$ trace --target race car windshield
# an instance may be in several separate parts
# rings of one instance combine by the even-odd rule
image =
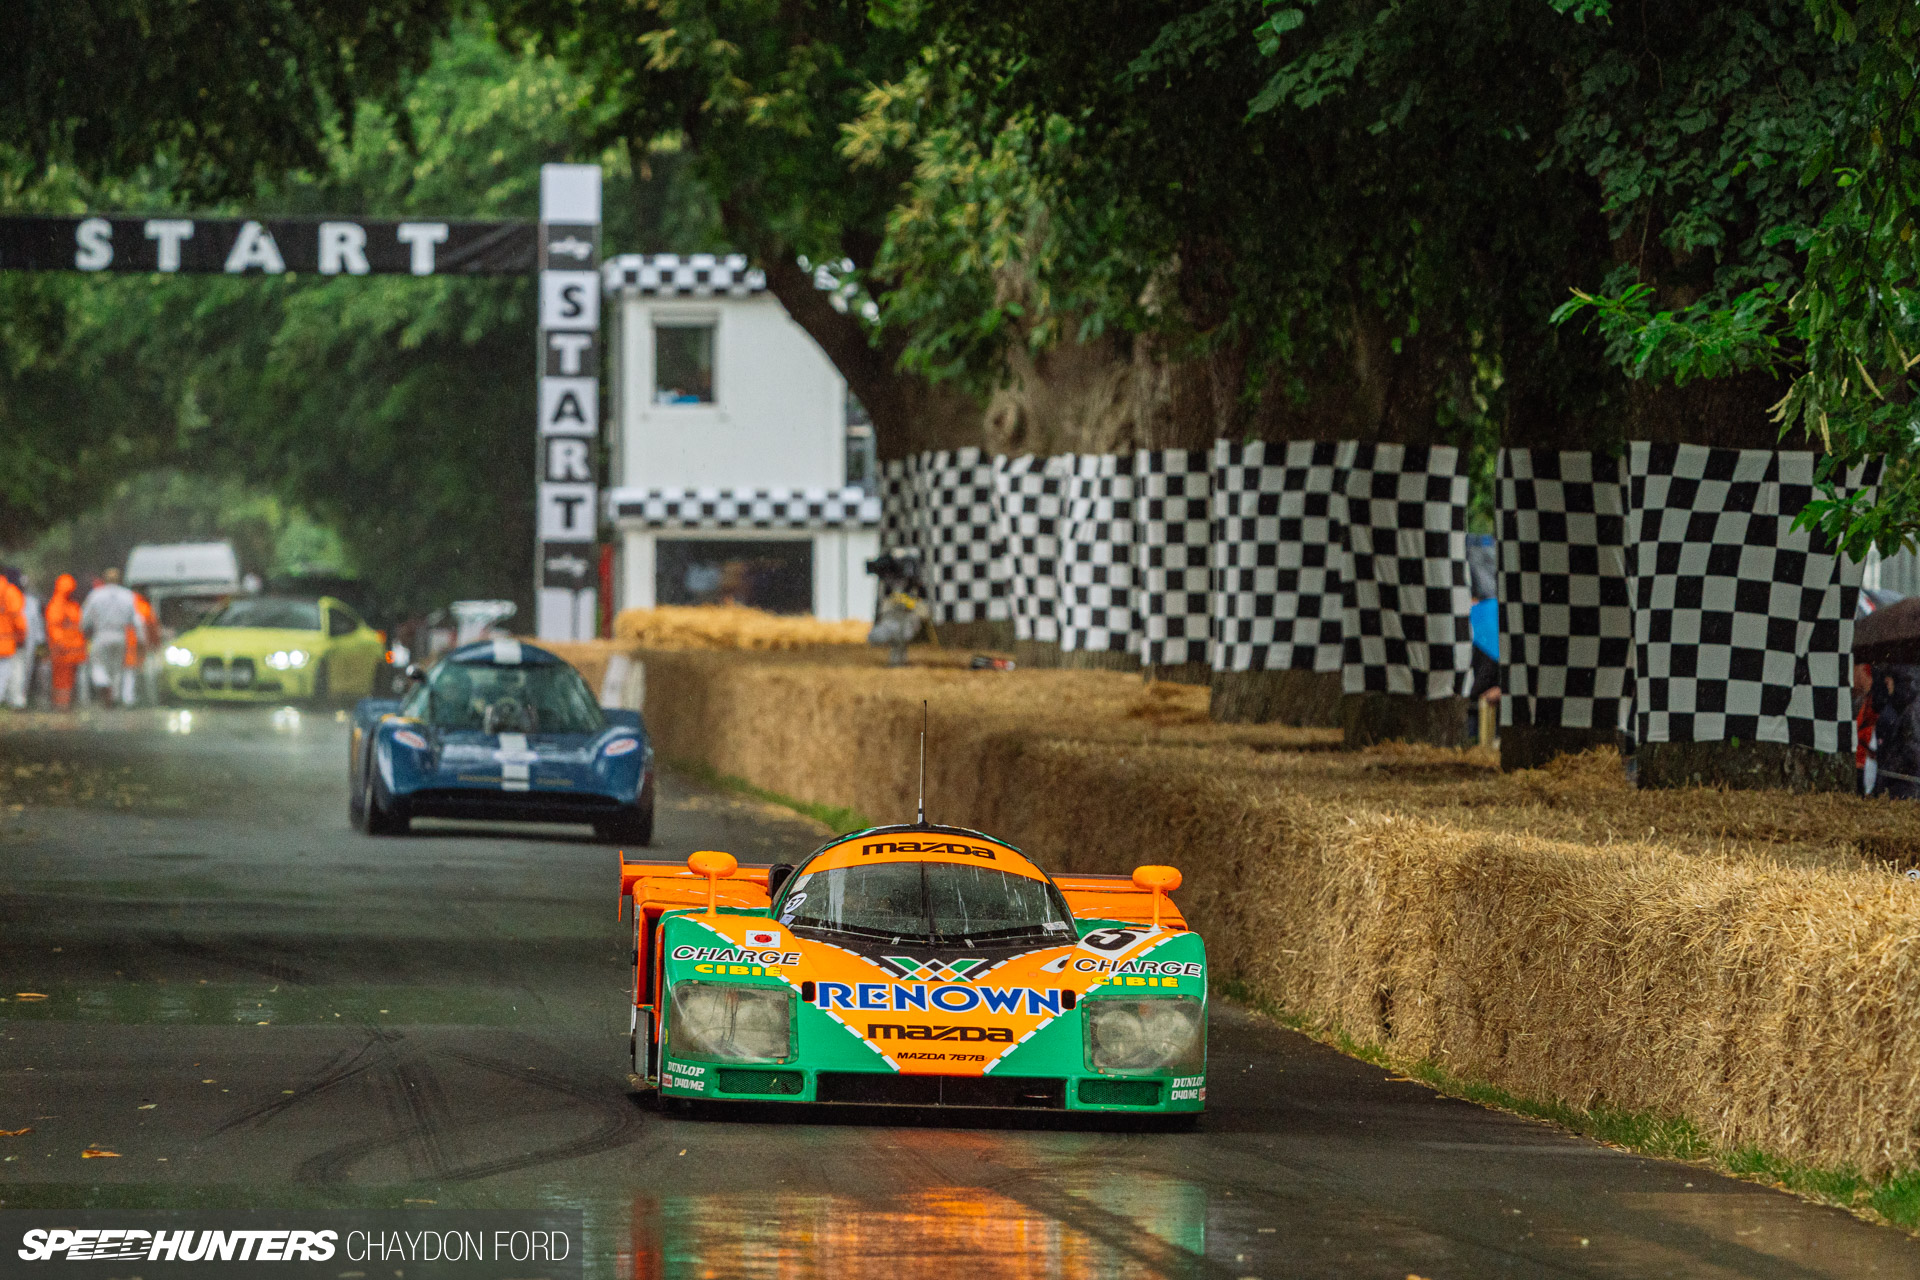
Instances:
[[[905,939],[959,945],[1073,937],[1065,905],[1045,881],[988,868],[948,863],[902,861],[866,865],[798,875],[782,900],[779,919],[790,926],[889,940]]]
[[[582,679],[569,667],[558,665],[515,667],[445,662],[436,667],[428,681],[414,691],[403,710],[441,729],[490,733],[598,733],[605,727],[604,715]]]
[[[319,631],[322,625],[320,608],[317,602],[254,597],[233,600],[201,625],[209,627]]]

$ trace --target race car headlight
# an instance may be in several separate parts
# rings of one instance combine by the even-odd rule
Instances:
[[[747,1063],[780,1063],[793,1059],[791,994],[787,989],[761,988],[725,983],[689,981],[674,985],[668,1035],[672,1057]]]
[[[309,659],[309,655],[306,651],[295,649],[270,652],[265,659],[266,665],[273,669],[282,671],[304,667]]]
[[[395,731],[392,736],[393,741],[417,750],[429,750],[429,744],[423,736],[411,730],[402,729]]]
[[[169,645],[164,652],[164,660],[169,666],[188,667],[192,666],[195,660],[193,653],[184,647]]]
[[[638,739],[630,737],[621,737],[608,742],[602,749],[602,754],[607,757],[614,757],[623,756],[638,750],[640,746]]]
[[[1087,1065],[1093,1070],[1115,1074],[1181,1073],[1198,1071],[1204,1063],[1205,1045],[1202,1003],[1186,996],[1139,1000],[1092,999],[1083,1004]]]

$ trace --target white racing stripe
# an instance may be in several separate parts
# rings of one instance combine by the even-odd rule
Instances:
[[[519,733],[500,733],[498,737],[500,750],[496,753],[501,762],[503,791],[525,791],[530,789],[530,767],[532,758],[526,735]],[[496,646],[503,643],[514,643],[517,651],[517,642],[505,641],[495,641]]]
[[[517,640],[509,638],[497,638],[492,641],[492,662],[497,665],[520,665],[523,657],[521,645]]]

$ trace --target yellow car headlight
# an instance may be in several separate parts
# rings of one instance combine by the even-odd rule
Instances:
[[[281,671],[304,667],[311,656],[304,650],[293,649],[270,652],[265,658],[265,662],[270,668]]]
[[[164,659],[167,665],[178,667],[191,667],[195,660],[193,653],[184,647],[169,644],[164,651]]]

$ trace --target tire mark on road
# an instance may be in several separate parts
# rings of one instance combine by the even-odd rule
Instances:
[[[380,1064],[368,1056],[374,1042],[368,1039],[354,1051],[338,1053],[320,1068],[319,1074],[296,1088],[291,1095],[284,1095],[274,1100],[246,1110],[215,1129],[210,1136],[216,1136],[253,1121],[265,1122],[302,1103],[318,1096],[334,1086],[362,1074]]]
[[[282,982],[300,984],[309,982],[309,971],[276,960],[258,958],[246,954],[239,949],[192,941],[183,934],[176,932],[171,935],[149,939],[149,944],[157,949],[266,976]]]
[[[613,1078],[579,1079],[547,1069],[530,1069],[518,1063],[454,1049],[438,1049],[432,1055],[581,1102],[600,1116],[601,1123],[583,1137],[471,1164],[448,1160],[440,1139],[466,1129],[493,1123],[491,1115],[456,1119],[430,1070],[421,1074],[432,1079],[430,1089],[407,1089],[411,1115],[406,1126],[398,1131],[349,1142],[305,1160],[295,1171],[298,1182],[335,1188],[348,1182],[354,1166],[376,1153],[418,1140],[423,1144],[435,1180],[445,1183],[472,1181],[530,1167],[581,1157],[630,1144],[644,1126],[642,1118]],[[538,1046],[543,1055],[552,1056],[546,1046]]]
[[[436,1074],[423,1055],[412,1051],[403,1033],[369,1025],[362,1027],[369,1038],[365,1046],[376,1058],[362,1069],[379,1071],[381,1088],[400,1113],[400,1129],[349,1142],[307,1158],[294,1170],[297,1182],[330,1186],[346,1182],[345,1171],[372,1153],[397,1145],[414,1143],[434,1178],[445,1178],[455,1166],[442,1140],[450,1110]]]
[[[525,1081],[583,1102],[603,1115],[606,1123],[585,1137],[550,1148],[482,1163],[448,1176],[450,1181],[467,1181],[545,1163],[581,1157],[628,1144],[644,1123],[621,1087],[609,1093],[608,1085],[612,1077],[597,1078],[591,1082],[576,1080],[542,1069],[531,1069],[455,1050],[440,1050],[441,1055],[517,1081]]]

